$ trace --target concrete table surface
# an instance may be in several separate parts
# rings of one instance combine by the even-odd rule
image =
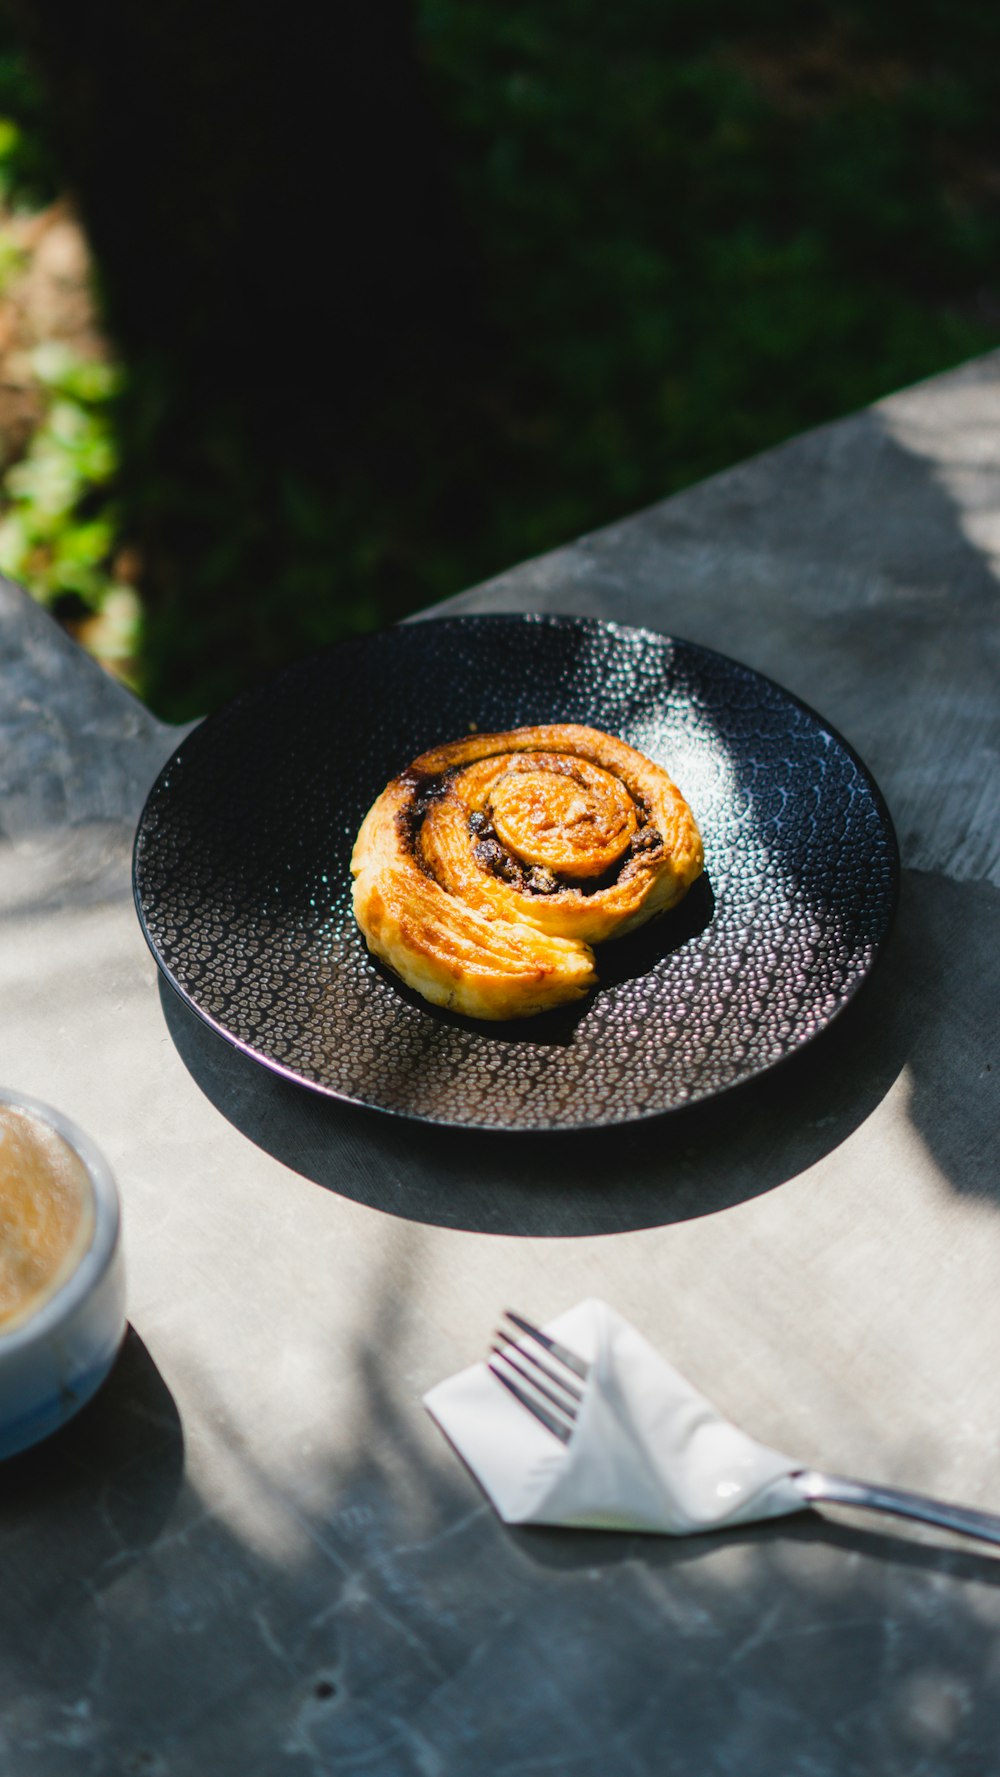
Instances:
[[[760,1438],[806,1461],[1000,1510],[1000,1187],[997,1171],[1000,854],[1000,356],[992,356],[826,427],[451,601],[450,611],[544,610],[611,617],[699,641],[761,669],[820,710],[866,759],[893,810],[905,866],[900,913],[884,960],[864,998],[783,1077],[706,1111],[586,1138],[493,1137],[421,1127],[336,1105],[280,1081],[230,1049],[160,987],[130,901],[130,841],[147,786],[180,738],[101,674],[16,587],[0,589],[0,1081],[55,1103],[87,1129],[113,1162],[124,1200],[130,1334],[103,1392],[60,1436],[0,1470],[0,1768],[6,1777],[303,1777],[358,1772],[368,1777],[617,1777],[988,1773],[1000,1764],[1000,1556],[932,1532],[834,1511],[692,1540],[503,1528],[420,1404],[425,1388],[481,1355],[505,1304],[544,1317],[591,1293],[618,1305],[710,1398]]]

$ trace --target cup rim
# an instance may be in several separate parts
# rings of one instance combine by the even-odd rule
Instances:
[[[53,1331],[83,1303],[105,1273],[120,1239],[121,1211],[117,1187],[109,1164],[88,1135],[72,1119],[48,1103],[14,1089],[0,1086],[0,1104],[32,1114],[55,1130],[79,1156],[88,1171],[94,1199],[94,1224],[90,1241],[72,1271],[38,1309],[6,1331],[0,1328],[0,1363]]]

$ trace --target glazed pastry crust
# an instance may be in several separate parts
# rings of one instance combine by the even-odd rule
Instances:
[[[627,744],[597,730],[574,724],[555,724],[469,737],[425,752],[387,786],[364,819],[352,855],[354,913],[370,949],[423,998],[476,1018],[500,1021],[532,1015],[585,994],[598,983],[592,946],[624,935],[678,903],[703,868],[702,842],[693,814],[668,773]]]

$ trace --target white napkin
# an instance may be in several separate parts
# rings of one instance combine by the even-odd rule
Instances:
[[[789,1477],[801,1466],[753,1440],[725,1419],[663,1359],[634,1327],[601,1300],[585,1300],[550,1323],[546,1329],[593,1364],[569,1444],[564,1446],[509,1395],[483,1363],[474,1366],[430,1389],[423,1402],[480,1482],[504,1521],[687,1534],[800,1511],[805,1502]]]

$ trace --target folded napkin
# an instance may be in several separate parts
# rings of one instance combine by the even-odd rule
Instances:
[[[509,1395],[484,1364],[477,1364],[433,1388],[424,1398],[424,1404],[480,1482],[504,1521],[685,1534],[736,1525],[802,1510],[805,1501],[789,1477],[801,1466],[753,1440],[725,1419],[663,1359],[634,1327],[602,1301],[586,1300],[551,1322],[545,1329],[593,1364],[569,1444],[564,1446]]]

